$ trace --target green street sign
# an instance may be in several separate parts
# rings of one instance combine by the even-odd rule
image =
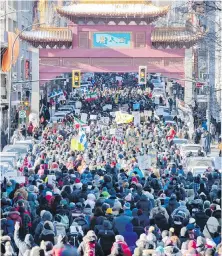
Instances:
[[[19,113],[19,118],[24,118],[22,119],[26,118],[26,111],[24,110],[20,110]]]

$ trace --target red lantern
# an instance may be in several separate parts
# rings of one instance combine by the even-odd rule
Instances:
[[[78,129],[80,128],[80,124],[75,124],[75,128]]]

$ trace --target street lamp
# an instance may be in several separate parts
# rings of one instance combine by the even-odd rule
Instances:
[[[10,142],[11,124],[11,97],[12,81],[12,68],[14,56],[14,47],[17,40],[22,33],[29,28],[36,25],[42,25],[46,23],[36,23],[31,25],[30,25],[26,27],[21,31],[19,33],[16,37],[13,43],[12,48],[12,53],[10,65],[11,67],[9,77],[10,77],[9,90],[8,94],[9,96],[9,100],[8,117],[8,143]]]
[[[6,13],[5,14],[0,16],[0,19],[7,16],[8,15],[13,13],[22,12],[29,12],[29,10],[16,10]]]

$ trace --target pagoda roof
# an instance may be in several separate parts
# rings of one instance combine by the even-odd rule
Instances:
[[[115,19],[123,20],[128,19],[130,23],[130,21],[146,21],[148,24],[154,21],[158,18],[167,14],[169,10],[169,6],[160,7],[154,6],[151,2],[137,1],[118,0],[118,5],[115,0],[105,1],[100,1],[98,0],[93,2],[88,0],[73,5],[67,6],[58,7],[57,10],[58,14],[69,19],[74,22],[77,22],[82,19],[87,20],[103,20],[108,21],[114,18]]]
[[[151,38],[152,45],[156,48],[162,47],[164,48],[168,47],[173,48],[181,48],[186,47],[184,48],[189,48],[196,44],[199,41],[205,36],[207,32],[202,32],[204,31],[199,30],[195,32],[191,30],[187,29],[187,27],[162,27],[160,28],[156,28],[152,31]]]
[[[36,28],[31,31],[25,31],[21,33],[20,37],[21,39],[26,41],[35,47],[39,47],[40,46],[44,48],[48,46],[51,48],[55,47],[61,48],[65,46],[66,48],[70,48],[72,45],[72,31],[66,27],[62,28],[52,27],[38,27],[40,28]]]

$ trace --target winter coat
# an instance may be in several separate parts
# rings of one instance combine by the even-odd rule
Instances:
[[[84,203],[86,207],[87,203],[88,204],[90,205],[91,209],[94,209],[95,205],[95,202],[96,198],[94,194],[88,194],[87,199]]]
[[[43,227],[43,229],[39,237],[39,242],[44,241],[48,241],[52,243],[54,246],[55,241],[54,240],[55,235],[54,231],[54,227],[52,222],[46,221],[48,222],[45,222],[44,224],[45,226],[45,223],[49,223],[48,224],[50,227],[50,229],[45,229],[47,228]]]
[[[110,196],[109,198],[105,200],[105,203],[109,204],[111,208],[114,206],[115,200],[117,200],[119,199],[115,196]]]
[[[87,238],[87,234],[83,239],[83,241],[81,243],[78,248],[78,252],[80,256],[88,256],[87,252],[88,250],[89,245],[90,247],[90,243],[95,243],[95,256],[104,256],[103,250],[102,249],[98,242],[93,242],[89,241],[88,236]]]
[[[21,227],[22,223],[22,219],[19,212],[17,211],[10,211],[12,212],[8,212],[7,216],[7,220],[11,220],[15,223],[14,224],[17,222],[19,222]]]
[[[132,219],[132,217],[128,216],[127,216],[124,214],[121,215],[115,218],[113,222],[115,230],[116,229],[117,229],[119,234],[125,232],[126,228],[126,225],[130,223]]]
[[[203,231],[205,226],[209,218],[210,217],[206,215],[205,212],[201,211],[197,212],[196,211],[195,216],[197,226],[199,226],[202,233]]]
[[[16,230],[14,232],[14,240],[16,245],[19,250],[19,256],[24,256],[27,251],[30,250],[31,250],[31,248],[35,246],[33,237],[30,234],[26,235],[26,236],[24,241],[20,240],[19,236],[19,232],[20,231]]]
[[[105,229],[100,231],[99,230],[98,236],[99,242],[105,255],[109,255],[111,251],[112,246],[115,241],[115,234],[112,229],[110,229],[112,227],[111,223],[108,224],[110,225],[109,229]],[[107,220],[106,222],[108,222]]]
[[[214,217],[210,217],[207,222],[204,228],[203,233],[204,237],[206,238],[213,239],[215,233],[218,232],[219,224],[218,220]]]
[[[125,232],[119,234],[123,236],[125,241],[130,248],[132,247],[133,248],[135,247],[137,239],[138,239],[138,237],[137,233],[133,231],[133,225],[130,223],[129,222],[126,226]]]
[[[111,255],[117,255],[113,253],[116,252],[116,248],[119,246],[121,246],[123,253],[124,256],[132,256],[132,254],[128,246],[125,242],[117,241],[119,242],[115,242],[112,247],[111,251]]]
[[[142,210],[145,215],[146,213],[148,217],[151,210],[152,206],[150,201],[147,197],[146,195],[142,195],[140,199],[137,203],[136,206],[137,208]]]
[[[181,205],[177,202],[176,198],[170,198],[169,200],[168,207],[167,205],[166,209],[169,215],[171,215],[174,210]]]

